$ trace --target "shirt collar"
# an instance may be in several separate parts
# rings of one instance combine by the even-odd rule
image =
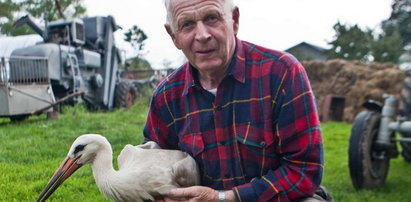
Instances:
[[[189,91],[189,89],[196,86],[196,85],[193,74],[194,69],[190,63],[188,62],[187,62],[183,65],[183,69],[185,70],[185,75],[184,79],[185,79],[184,83],[185,83],[183,92],[183,96],[187,95]]]
[[[238,82],[243,83],[245,82],[245,69],[246,59],[245,55],[242,41],[237,38],[236,39],[236,49],[233,56],[228,72],[228,75],[232,75]]]
[[[245,83],[245,68],[246,60],[242,41],[237,38],[236,39],[236,49],[232,58],[227,72],[227,76],[233,76],[234,79],[241,83]],[[198,78],[196,78],[195,74],[197,73],[193,66],[188,62],[186,62],[183,66],[183,67],[186,71],[185,72],[185,79],[184,83],[185,83],[183,92],[183,96],[187,95],[189,91],[189,89],[198,85],[199,85]]]

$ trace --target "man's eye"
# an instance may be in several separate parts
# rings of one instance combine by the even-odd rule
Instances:
[[[193,26],[194,24],[194,22],[190,21],[186,21],[188,22],[183,22],[180,27],[182,28],[180,29],[187,29]]]
[[[206,15],[205,21],[208,23],[214,23],[218,21],[218,17],[215,15],[208,15],[207,17]]]

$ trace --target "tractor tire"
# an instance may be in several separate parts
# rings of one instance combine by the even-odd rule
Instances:
[[[137,90],[135,86],[131,83],[122,81],[116,85],[114,102],[114,106],[117,108],[130,108],[134,103],[137,97]]]
[[[409,143],[401,142],[401,145],[402,149],[401,154],[406,162],[411,163],[411,143]],[[410,134],[405,134],[407,135],[402,134],[403,137],[411,138]]]
[[[399,111],[401,117],[405,117],[409,122],[411,119],[411,77],[407,76],[404,80],[403,85],[403,87],[400,94]],[[411,163],[411,143],[407,142],[402,142],[400,143],[402,148],[401,155],[403,156],[404,160]],[[401,136],[407,138],[411,138],[411,133],[401,133]]]
[[[378,133],[381,118],[381,114],[375,111],[366,110],[358,114],[355,119],[352,127],[349,145],[349,169],[352,182],[355,189],[372,189],[380,187],[385,183],[389,167],[389,157],[388,152],[376,149],[375,143]]]
[[[10,116],[9,118],[11,122],[20,122],[25,120],[28,119],[29,115],[13,115],[15,116]]]

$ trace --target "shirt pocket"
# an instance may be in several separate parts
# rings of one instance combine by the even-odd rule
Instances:
[[[184,151],[188,153],[194,158],[200,171],[202,184],[209,184],[212,182],[208,182],[209,178],[205,178],[204,176],[208,176],[212,174],[209,173],[209,171],[213,171],[215,172],[216,170],[210,168],[210,164],[205,162],[204,152],[205,146],[204,148],[204,143],[202,135],[202,133],[186,133],[188,134],[184,134],[179,137],[179,143],[178,143],[180,150]]]
[[[276,150],[277,146],[277,140],[274,133],[273,128],[273,124],[271,120],[264,120],[266,121],[250,122],[238,125],[237,124],[236,131],[236,137],[238,144],[244,170],[245,174],[248,179],[261,176],[266,174],[268,170],[273,168],[278,167],[278,158]]]
[[[178,144],[180,149],[188,153],[192,156],[195,157],[197,156],[204,151],[204,144],[203,139],[201,133],[186,133],[188,134],[184,134],[178,139],[180,139]]]

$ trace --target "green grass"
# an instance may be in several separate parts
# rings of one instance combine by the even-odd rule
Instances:
[[[60,114],[59,120],[53,121],[47,120],[45,115],[34,117],[30,117],[27,121],[13,123],[6,119],[0,119],[0,201],[34,201],[57,167],[67,154],[68,150],[75,138],[82,134],[89,133],[96,133],[104,135],[111,143],[113,147],[114,155],[117,156],[125,144],[139,144],[142,140],[142,132],[147,112],[148,100],[141,100],[129,110],[117,110],[113,112],[89,112],[80,105],[75,107],[63,108],[64,113]],[[50,199],[50,201],[103,201],[106,199],[99,192],[97,186],[95,185],[90,166],[85,166],[85,168],[80,169],[55,192]]]
[[[43,115],[36,117],[30,117],[27,121],[13,123],[6,119],[0,119],[0,201],[34,201],[57,167],[65,157],[71,144],[78,135],[86,133],[98,133],[106,136],[113,146],[114,156],[117,156],[125,144],[139,144],[142,139],[142,132],[147,112],[148,100],[141,100],[129,110],[118,110],[111,112],[89,112],[81,106],[64,108],[64,113],[60,114],[59,120],[50,121]],[[391,160],[391,165],[385,186],[376,190],[368,190],[356,191],[352,186],[348,171],[348,145],[350,130],[350,124],[330,122],[322,124],[325,156],[325,169],[323,181],[323,185],[327,187],[332,194],[336,202],[357,202],[370,201],[375,202],[396,201],[411,201],[411,178],[408,174],[411,170],[411,164],[405,163],[401,157]],[[99,192],[93,178],[90,166],[86,166],[79,170],[69,179],[51,196],[50,201],[107,201]]]
[[[351,184],[348,167],[348,153],[349,137],[351,128],[351,124],[330,122],[328,123],[322,123],[323,136],[324,140],[325,164],[325,170],[322,184],[332,193],[332,195],[336,202],[352,202],[356,201],[361,202],[367,201],[371,202],[407,202],[411,201],[411,176],[409,175],[411,171],[411,164],[404,161],[401,156],[390,160],[390,167],[386,183],[383,187],[375,190],[364,190],[356,191]]]

